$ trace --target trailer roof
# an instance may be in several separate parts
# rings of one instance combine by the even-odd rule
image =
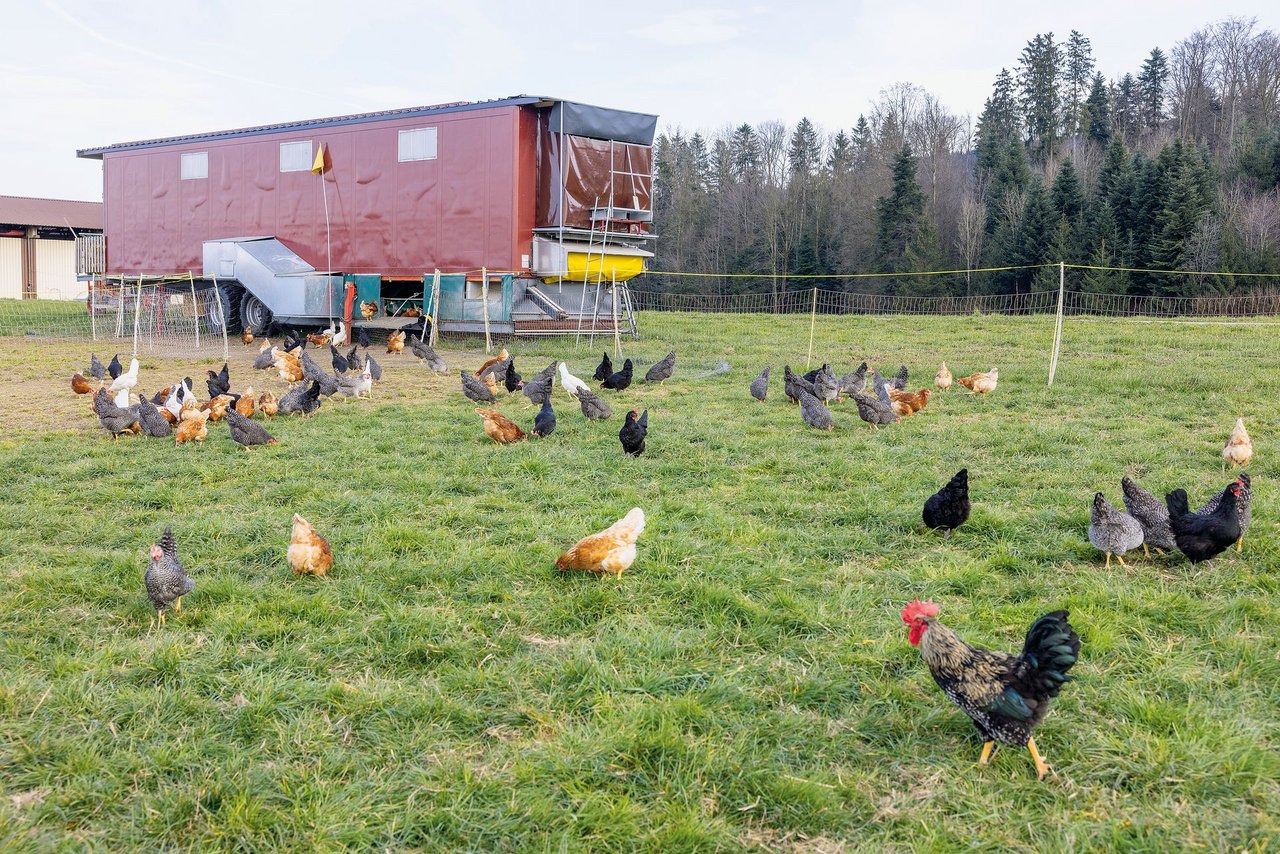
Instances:
[[[634,128],[649,128],[649,145],[657,117],[645,114],[591,107],[553,98],[523,95],[473,102],[456,102],[290,122],[211,132],[114,144],[77,150],[77,158],[101,159],[105,154],[179,144],[272,134],[300,129],[319,128],[375,122],[379,121],[510,106],[537,105],[548,107],[566,105],[585,110],[588,115],[615,115],[629,120],[622,123],[627,129],[622,132],[628,136],[634,135]]]

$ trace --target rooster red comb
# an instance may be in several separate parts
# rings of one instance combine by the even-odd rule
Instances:
[[[930,600],[923,602],[917,599],[905,606],[901,613],[902,618],[904,623],[910,625],[919,617],[935,617],[939,612],[940,606]]]

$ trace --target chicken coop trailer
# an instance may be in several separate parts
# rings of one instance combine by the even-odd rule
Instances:
[[[479,332],[485,323],[496,333],[553,334],[592,328],[636,330],[626,282],[645,271],[652,249],[652,145],[657,116],[543,97],[519,96],[493,101],[418,107],[118,144],[80,150],[77,156],[103,161],[105,223],[103,245],[77,255],[100,260],[77,271],[84,279],[192,274],[198,288],[219,298],[229,331],[246,326],[261,334],[272,324],[308,325],[343,317],[357,326],[401,326],[403,315],[424,311],[434,316],[441,331]]]

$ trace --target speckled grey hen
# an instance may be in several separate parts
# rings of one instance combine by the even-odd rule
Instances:
[[[462,390],[465,396],[475,402],[495,402],[496,398],[483,381],[469,374],[464,370],[460,370]]]
[[[170,425],[155,404],[148,400],[144,396],[140,396],[138,407],[138,421],[143,433],[150,437],[159,438],[165,438],[170,436],[172,431]]]
[[[1169,515],[1165,503],[1144,489],[1126,475],[1121,482],[1125,507],[1128,513],[1138,521],[1143,531],[1143,553],[1149,556],[1149,548],[1166,551],[1176,549],[1176,544],[1169,520]]]
[[[582,412],[589,420],[601,420],[610,418],[612,414],[609,405],[593,392],[588,389],[580,389],[578,398]]]
[[[1113,554],[1122,566],[1127,566],[1123,560],[1123,554],[1143,544],[1143,529],[1137,519],[1127,513],[1116,510],[1099,491],[1094,497],[1091,512],[1091,521],[1088,531],[1088,539],[1098,550],[1106,553],[1106,568],[1109,568]]]
[[[800,411],[802,418],[806,424],[817,429],[826,430],[833,430],[833,417],[830,411],[818,398],[804,390],[798,390]]]
[[[656,382],[660,384],[672,376],[674,369],[676,357],[676,353],[673,349],[661,360],[652,365],[647,371],[644,379],[645,383],[652,383]]]
[[[113,439],[124,433],[134,432],[138,422],[138,417],[134,413],[116,406],[105,389],[100,389],[93,395],[93,408],[99,419],[101,425],[111,434]]]
[[[753,398],[761,402],[765,402],[768,394],[769,376],[772,367],[766,367],[761,372],[752,382],[750,386],[750,392]]]
[[[195,584],[186,574],[177,554],[176,543],[170,528],[166,528],[159,543],[151,546],[151,559],[144,579],[148,597],[158,614],[160,624],[165,624],[165,613],[171,606],[175,612],[181,612],[181,598],[194,590]]]
[[[247,450],[252,446],[276,444],[277,440],[269,434],[263,426],[242,415],[234,409],[229,409],[226,414],[225,419],[228,425],[230,435],[233,440]]]
[[[825,403],[835,400],[838,396],[840,391],[840,381],[834,374],[829,364],[824,363],[813,381],[814,396]]]

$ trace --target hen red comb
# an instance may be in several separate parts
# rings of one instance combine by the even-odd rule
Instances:
[[[905,606],[901,614],[904,623],[910,625],[919,617],[935,617],[939,612],[940,606],[930,600],[923,602],[917,599]]]

